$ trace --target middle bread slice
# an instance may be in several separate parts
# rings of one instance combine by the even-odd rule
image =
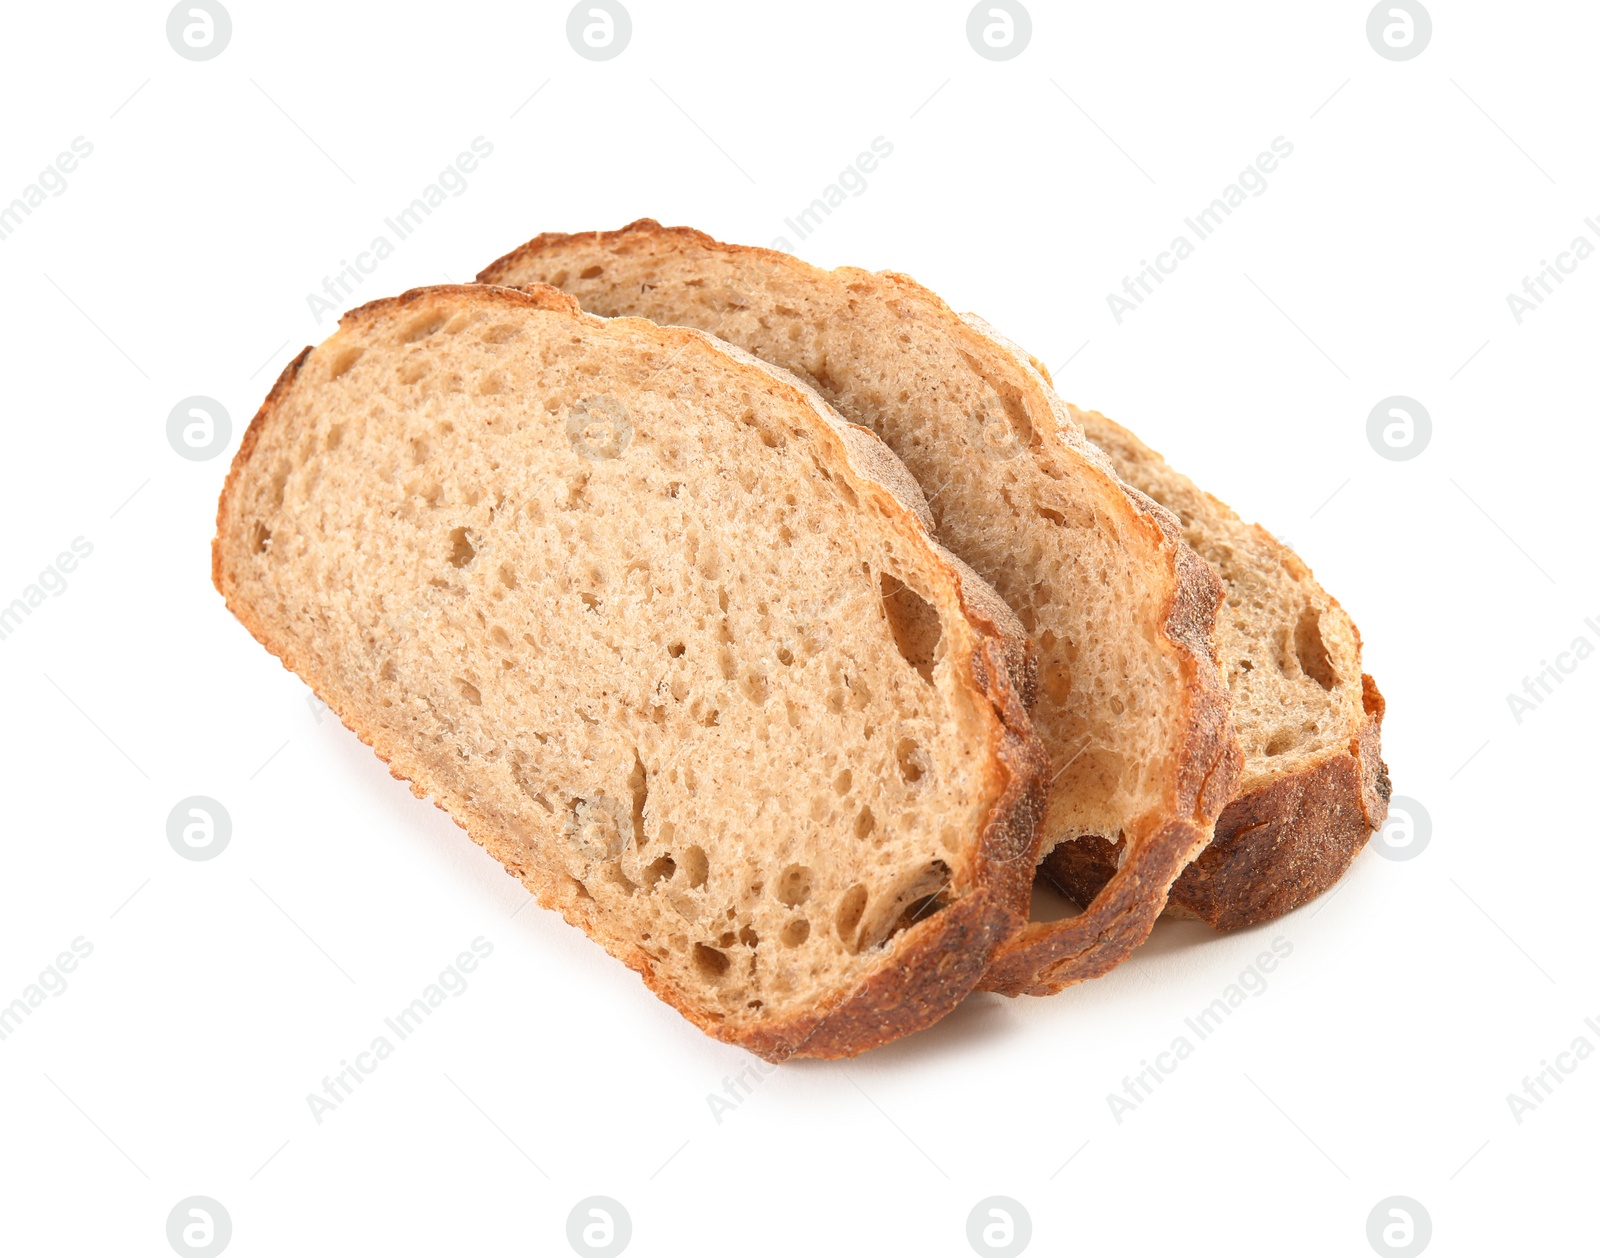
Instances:
[[[592,314],[635,317],[707,331],[807,380],[846,418],[875,431],[921,482],[941,540],[1001,592],[1034,641],[1039,663],[1038,697],[1031,715],[1049,757],[1047,810],[1041,853],[1064,841],[1092,834],[1121,844],[1122,866],[1078,917],[1030,922],[994,958],[981,986],[1010,994],[1045,994],[1110,970],[1147,936],[1175,879],[1211,838],[1214,821],[1233,793],[1242,761],[1210,640],[1223,589],[1212,569],[1184,544],[1175,516],[1120,481],[1022,351],[904,276],[845,268],[827,272],[775,251],[722,244],[701,233],[642,220],[616,232],[540,236],[486,268],[479,281],[503,286],[546,284],[568,291]]]

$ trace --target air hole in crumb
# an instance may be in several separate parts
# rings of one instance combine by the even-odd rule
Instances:
[[[329,380],[336,379],[349,371],[364,354],[364,347],[358,346],[346,346],[335,351],[329,365]]]
[[[498,570],[498,575],[502,584],[508,588],[516,590],[518,583],[514,573],[508,564],[501,564]]]
[[[729,960],[724,952],[702,943],[695,943],[692,952],[692,963],[697,973],[704,979],[711,981],[718,981],[725,975],[729,967]]]
[[[915,740],[908,738],[902,738],[896,745],[896,762],[902,779],[909,784],[919,782],[927,770],[927,755]]]
[[[1303,610],[1295,629],[1294,651],[1302,672],[1326,690],[1331,691],[1337,683],[1337,677],[1320,630],[1320,616],[1315,608],[1308,607]]]
[[[463,679],[457,678],[456,681],[462,695],[468,702],[476,706],[481,706],[482,701],[480,689]]]
[[[841,796],[847,795],[850,791],[852,784],[852,775],[850,770],[844,769],[834,780],[834,790]]]
[[[808,900],[812,887],[812,870],[804,865],[790,865],[782,870],[777,880],[775,894],[780,903],[788,907],[796,907]]]
[[[1274,734],[1265,747],[1265,755],[1274,756],[1280,755],[1292,749],[1296,740],[1293,731],[1280,730]]]
[[[683,864],[688,884],[692,888],[698,888],[704,885],[708,877],[709,862],[704,850],[697,845],[691,845],[685,850]]]
[[[854,828],[857,839],[865,839],[872,833],[875,827],[875,817],[870,807],[863,807],[857,817]]]
[[[839,938],[854,951],[856,932],[867,904],[868,892],[864,886],[857,884],[847,890],[841,899],[835,914],[835,925]]]
[[[776,653],[777,658],[781,664],[788,666],[792,664],[794,657],[792,652],[786,647],[780,647]]]
[[[675,659],[682,657],[686,649],[686,644],[682,642],[674,642],[668,646],[668,653],[670,657]]]
[[[449,535],[451,546],[449,561],[456,568],[463,568],[475,558],[476,551],[468,539],[468,531],[464,526],[452,530]]]
[[[738,933],[739,942],[753,950],[759,945],[759,934],[751,927],[747,925],[742,927]]]
[[[424,339],[443,327],[450,317],[450,312],[446,310],[425,311],[407,324],[401,332],[400,339],[402,343],[410,343]]]
[[[579,274],[579,279],[593,279],[599,277],[603,272],[603,267],[597,264],[584,268]]]
[[[259,521],[254,524],[252,536],[252,546],[253,552],[258,554],[266,552],[271,540],[271,532]]]
[[[886,573],[880,577],[882,603],[895,644],[903,657],[927,682],[932,683],[934,665],[942,630],[936,609],[899,580]]]
[[[810,922],[804,918],[796,918],[786,923],[782,929],[780,936],[782,943],[789,947],[796,947],[805,942],[810,932]]]

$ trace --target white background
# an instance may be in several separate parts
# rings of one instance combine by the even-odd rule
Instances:
[[[1518,724],[1505,699],[1600,616],[1592,519],[1599,260],[1589,260],[1519,327],[1505,297],[1600,215],[1595,5],[1432,3],[1433,42],[1415,61],[1382,60],[1366,42],[1366,3],[1033,4],[1033,40],[1015,61],[983,61],[966,42],[966,3],[632,3],[633,42],[615,61],[589,63],[565,41],[566,4],[361,5],[231,0],[232,44],[209,63],[174,54],[160,3],[10,7],[0,77],[0,203],[11,199],[80,134],[94,152],[0,247],[5,387],[0,603],[19,595],[75,536],[94,552],[0,647],[7,801],[0,893],[0,1003],[16,997],[79,935],[94,952],[0,1047],[0,1250],[20,1254],[165,1255],[168,1210],[193,1193],[222,1201],[234,1223],[229,1254],[561,1254],[572,1205],[603,1193],[630,1211],[634,1254],[967,1254],[967,1212],[990,1194],[1024,1204],[1037,1253],[1367,1254],[1367,1213],[1395,1193],[1425,1205],[1438,1255],[1588,1249],[1600,1059],[1587,1059],[1519,1125],[1505,1098],[1600,1018],[1593,931],[1596,658]],[[494,153],[356,294],[359,301],[472,273],[538,231],[617,227],[641,214],[764,245],[878,135],[894,153],[796,252],[815,262],[902,270],[988,319],[1051,365],[1064,396],[1125,422],[1203,485],[1293,543],[1353,615],[1390,708],[1383,743],[1397,790],[1431,814],[1432,843],[1412,861],[1362,854],[1338,892],[1270,926],[1229,937],[1171,922],[1111,976],[1047,1000],[974,997],[934,1030],[851,1062],[785,1065],[717,1123],[706,1098],[754,1059],[706,1039],[512,881],[433,806],[415,799],[228,616],[208,580],[214,502],[236,440],[284,361],[331,330],[305,300],[478,135]],[[494,946],[472,981],[319,1126],[305,1100],[478,935]],[[1279,135],[1295,146],[1270,181],[1119,327],[1105,299]],[[1293,949],[1268,982],[1120,1124],[1106,1101],[1278,937]],[[180,460],[164,435],[172,404],[195,393],[220,399],[233,418],[230,447],[209,463]],[[1435,428],[1420,458],[1382,460],[1365,439],[1368,410],[1393,393],[1421,400]],[[234,836],[214,861],[180,860],[165,838],[167,812],[195,793],[225,804]]]

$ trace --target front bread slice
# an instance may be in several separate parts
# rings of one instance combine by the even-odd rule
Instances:
[[[1171,509],[1181,520],[1189,544],[1218,569],[1227,591],[1216,634],[1219,659],[1229,685],[1234,721],[1246,759],[1237,794],[1219,818],[1212,843],[1174,885],[1168,908],[1226,930],[1273,920],[1333,886],[1386,815],[1391,786],[1379,745],[1384,702],[1372,678],[1362,672],[1360,635],[1348,615],[1292,550],[1167,465],[1162,456],[1105,415],[1073,409],[1087,436],[1110,457],[1121,478]],[[1113,844],[1097,838],[1058,846],[1045,861],[1044,872],[1065,893],[1089,904],[1115,873],[1120,855]]]
[[[1027,919],[1041,756],[1013,678],[1026,675],[1019,630],[992,591],[928,538],[910,480],[875,439],[842,423],[803,384],[697,332],[586,315],[562,293],[455,286],[418,290],[351,311],[332,337],[287,367],[245,435],[219,503],[212,578],[230,608],[256,638],[306,681],[418,796],[430,796],[540,899],[642,975],[649,987],[707,1033],[770,1058],[848,1056],[933,1023],[977,984],[993,951]]]
[[[1240,760],[1209,639],[1222,589],[1214,573],[1183,542],[1172,514],[1121,484],[1028,358],[977,319],[961,316],[906,276],[844,268],[828,272],[778,252],[723,244],[697,231],[641,221],[615,232],[540,236],[485,269],[479,280],[496,284],[550,283],[576,296],[586,310],[701,328],[803,377],[846,418],[875,430],[921,482],[941,540],[999,591],[1030,633],[1039,657],[1039,694],[1032,715],[1050,760],[1044,848],[1088,834],[1124,844],[1121,867],[1079,917],[1031,924],[1000,951],[983,986],[1011,994],[1050,992],[1109,970],[1147,936],[1173,881],[1209,838],[1216,815],[1231,795]]]

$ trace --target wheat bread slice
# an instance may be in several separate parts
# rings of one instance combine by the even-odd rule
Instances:
[[[845,418],[871,428],[899,455],[925,490],[940,539],[998,589],[1029,631],[1038,654],[1040,683],[1032,717],[1050,758],[1045,847],[1089,833],[1124,843],[1122,866],[1079,916],[1033,922],[1001,948],[982,986],[1010,994],[1051,992],[1112,968],[1147,936],[1174,879],[1210,837],[1213,820],[1232,794],[1240,759],[1208,639],[1222,589],[1214,573],[1185,545],[1171,513],[1120,483],[1025,355],[973,316],[961,316],[907,276],[845,268],[829,272],[775,251],[722,244],[697,231],[642,220],[615,232],[541,235],[490,266],[478,278],[487,284],[554,284],[598,314],[640,316],[710,332],[808,380]]]
[[[1179,877],[1169,897],[1169,914],[1196,917],[1224,931],[1270,921],[1331,888],[1385,817],[1391,788],[1379,745],[1384,702],[1372,678],[1361,671],[1361,637],[1350,617],[1291,549],[1171,468],[1158,453],[1104,415],[1070,408],[1090,440],[1107,453],[1121,478],[1171,510],[1181,520],[1187,542],[1218,570],[1227,592],[1214,635],[1245,760],[1237,794],[1218,819],[1212,843]],[[1114,844],[1096,837],[1057,846],[1044,860],[1043,871],[1060,889],[1082,903],[1090,903],[1114,875],[1121,857]]]
[[[431,797],[537,897],[642,975],[652,990],[707,1033],[770,1058],[849,1056],[933,1023],[975,986],[995,948],[1027,919],[1043,761],[1016,680],[1028,676],[1021,628],[992,590],[930,539],[914,482],[872,435],[844,424],[803,383],[695,331],[589,316],[555,289],[524,293],[473,285],[421,289],[347,313],[334,336],[290,363],[245,434],[219,502],[212,578],[231,610],[263,645],[302,677],[419,797]]]

